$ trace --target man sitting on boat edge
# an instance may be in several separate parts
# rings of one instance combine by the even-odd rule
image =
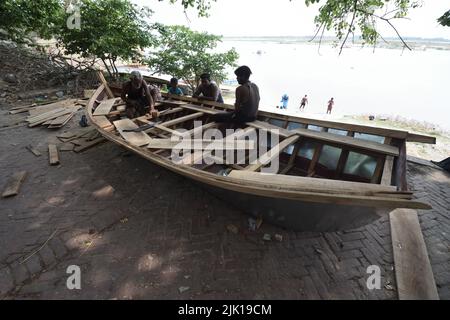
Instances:
[[[132,71],[130,75],[130,80],[123,84],[121,99],[126,103],[126,114],[129,119],[133,119],[140,116],[144,116],[147,112],[146,108],[149,108],[149,113],[153,116],[157,116],[157,111],[155,108],[153,99],[148,86],[146,82],[143,78],[140,72],[136,71]]]
[[[193,95],[194,98],[222,103],[224,103],[223,97],[222,96],[221,91],[217,84],[211,80],[210,74],[206,73],[205,73],[200,76],[201,82],[201,83],[198,87]]]
[[[260,100],[259,89],[256,84],[252,83],[249,79],[252,72],[248,66],[241,66],[234,71],[237,77],[237,80],[240,85],[236,90],[236,94],[235,110],[232,112],[223,112],[213,115],[213,120],[217,122],[233,122],[239,124],[247,122],[251,122],[256,120]]]

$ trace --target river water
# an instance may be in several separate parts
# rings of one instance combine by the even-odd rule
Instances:
[[[450,129],[450,51],[430,49],[415,50],[411,52],[406,50],[377,48],[374,53],[372,48],[351,47],[345,49],[339,57],[337,49],[327,45],[322,46],[319,53],[317,44],[299,43],[280,43],[268,41],[225,41],[218,47],[218,51],[234,47],[240,55],[238,64],[249,66],[253,72],[251,80],[259,86],[261,98],[261,110],[281,112],[275,107],[280,104],[283,93],[290,97],[288,108],[284,113],[297,114],[301,98],[307,93],[309,102],[304,113],[307,116],[331,118],[346,115],[371,114],[406,118],[434,124],[446,129]],[[334,96],[335,103],[332,116],[326,116],[327,101]],[[234,79],[233,70],[229,70],[229,80]]]

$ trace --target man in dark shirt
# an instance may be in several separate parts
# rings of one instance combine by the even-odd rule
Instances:
[[[221,103],[225,103],[222,96],[221,91],[215,82],[211,81],[210,75],[206,73],[205,73],[200,76],[201,82],[201,83],[198,87],[193,95],[193,97],[200,99],[212,101]]]
[[[130,77],[130,81],[123,84],[121,99],[126,103],[126,113],[128,118],[133,119],[140,116],[143,116],[148,112],[146,111],[147,107],[152,115],[158,112],[157,111],[154,106],[154,102],[148,86],[146,82],[138,71],[133,71]]]
[[[236,90],[236,94],[235,110],[232,112],[224,112],[216,114],[213,119],[217,122],[232,122],[240,124],[242,123],[256,121],[260,99],[259,90],[256,84],[252,83],[249,79],[252,72],[248,66],[240,66],[235,72],[237,80],[240,85]]]

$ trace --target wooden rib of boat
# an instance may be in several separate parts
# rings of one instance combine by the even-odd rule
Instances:
[[[90,121],[105,138],[147,159],[156,164],[197,182],[219,197],[230,202],[249,214],[287,228],[302,231],[328,231],[355,228],[371,222],[397,208],[431,209],[429,205],[413,199],[413,193],[408,190],[406,178],[406,141],[415,141],[423,143],[435,143],[435,138],[403,131],[330,121],[289,116],[260,111],[257,121],[248,123],[238,131],[224,138],[225,140],[278,128],[279,144],[273,147],[268,140],[270,152],[252,163],[245,152],[239,163],[221,164],[223,158],[206,151],[199,157],[195,154],[182,157],[182,161],[173,161],[170,138],[174,135],[190,140],[200,130],[221,127],[211,121],[211,115],[221,111],[233,109],[232,105],[201,101],[191,97],[163,94],[163,100],[157,104],[161,115],[151,128],[137,132],[130,131],[154,121],[146,116],[128,120],[124,114],[124,107],[119,100],[121,87],[104,84],[98,88],[86,107],[86,113]],[[276,173],[268,174],[260,171],[271,164],[274,160],[278,161],[279,167]],[[194,127],[194,121],[202,121],[202,128]]]

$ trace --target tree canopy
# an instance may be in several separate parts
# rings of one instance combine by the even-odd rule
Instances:
[[[83,0],[78,2],[80,3],[81,29],[62,27],[59,31],[56,37],[60,45],[70,54],[78,54],[84,57],[96,57],[102,60],[110,75],[117,75],[116,62],[118,58],[125,60],[135,60],[141,58],[143,49],[149,47],[153,44],[153,39],[152,32],[156,26],[148,23],[145,19],[150,17],[151,11],[147,8],[142,8],[123,0]]]
[[[333,29],[338,40],[341,41],[341,52],[349,36],[359,31],[364,42],[370,44],[376,44],[383,36],[378,32],[377,21],[388,24],[395,31],[405,47],[409,47],[395,27],[393,21],[406,18],[410,10],[421,6],[422,1],[416,0],[304,0],[306,5],[317,4],[322,4],[315,19],[317,30],[316,36],[324,31]],[[182,3],[185,8],[190,7],[197,7],[202,9],[201,15],[210,8],[212,2],[216,2],[216,0],[182,0]],[[442,26],[450,26],[450,10],[437,20]],[[178,0],[170,0],[173,3]]]
[[[50,39],[55,33],[61,18],[62,10],[62,5],[61,0],[2,0],[0,3],[0,38],[5,39],[12,40],[19,43],[31,43],[34,34],[44,39]]]
[[[234,48],[224,53],[212,53],[213,49],[217,47],[218,42],[222,39],[220,36],[193,31],[186,27],[182,26],[168,26],[160,29],[156,48],[150,52],[146,61],[150,68],[157,73],[164,73],[185,80],[193,90],[198,85],[201,74],[205,72],[210,73],[212,78],[218,82],[223,81],[226,76],[225,69],[230,66],[234,66],[238,58],[238,55]]]

